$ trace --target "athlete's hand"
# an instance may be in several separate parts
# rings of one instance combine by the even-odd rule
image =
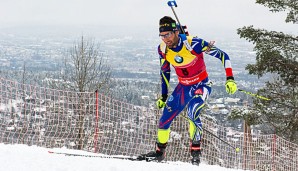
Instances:
[[[156,101],[156,105],[158,109],[164,108],[166,106],[166,102],[167,96],[166,94],[163,94],[162,97],[161,97]]]
[[[235,93],[237,90],[237,86],[236,82],[235,82],[233,77],[227,77],[227,80],[225,85],[226,89],[226,92],[231,95]]]

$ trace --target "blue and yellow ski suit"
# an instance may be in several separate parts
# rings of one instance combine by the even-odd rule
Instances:
[[[186,36],[181,34],[179,37],[179,42],[177,47],[173,48],[168,48],[163,41],[158,47],[158,51],[160,58],[161,72],[160,70],[161,80],[162,95],[167,95],[168,93],[170,77],[170,64],[172,65],[176,72],[179,82],[172,93],[167,100],[164,110],[159,122],[158,136],[157,141],[160,143],[165,143],[168,141],[170,132],[170,126],[172,122],[187,105],[187,111],[190,125],[189,130],[190,139],[194,141],[200,141],[202,134],[202,124],[199,116],[201,110],[205,104],[206,101],[211,92],[211,89],[204,60],[203,52],[220,59],[225,69],[226,76],[228,77],[233,76],[231,64],[229,57],[226,53],[216,47],[211,43],[207,42],[202,39],[196,37]]]

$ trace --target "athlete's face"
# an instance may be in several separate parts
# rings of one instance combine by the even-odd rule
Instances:
[[[179,32],[177,31],[167,31],[165,32],[161,32],[159,35],[161,38],[166,44],[169,48],[173,48],[177,46],[179,39],[178,34],[179,36]]]

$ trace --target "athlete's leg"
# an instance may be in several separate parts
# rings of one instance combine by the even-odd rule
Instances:
[[[205,105],[205,102],[208,98],[211,92],[211,88],[210,86],[202,85],[203,86],[199,86],[194,92],[194,96],[190,101],[187,108],[187,111],[190,124],[189,131],[190,139],[194,141],[199,141],[201,140],[202,130],[202,124],[200,118],[200,113],[202,109]]]
[[[202,125],[199,115],[200,117],[200,112],[204,106],[205,104],[201,97],[197,95],[196,95],[190,102],[187,109],[189,121],[189,131],[190,139],[193,141],[199,141],[201,140],[202,130]]]
[[[204,86],[199,86],[197,90],[194,91],[195,95],[191,100],[188,105],[187,112],[188,110],[189,126],[189,133],[191,141],[191,149],[192,163],[195,164],[199,164],[200,162],[200,157],[201,153],[200,144],[202,136],[202,124],[199,116],[201,111],[205,104],[205,102],[210,94],[211,90],[211,87],[203,85]]]
[[[166,143],[167,142],[169,138],[170,128],[171,123],[184,108],[191,98],[187,93],[189,92],[190,86],[184,86],[180,84],[179,83],[173,92],[169,97],[166,103],[166,107],[164,108],[163,113],[161,117],[159,122],[158,137],[158,142],[162,143]]]

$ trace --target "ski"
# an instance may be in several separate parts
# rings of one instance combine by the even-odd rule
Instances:
[[[136,161],[142,161],[137,158],[138,157],[134,157],[118,156],[104,156],[96,155],[82,154],[70,153],[60,152],[48,151],[48,153],[52,154],[56,154],[68,156],[81,157],[99,158],[115,159],[127,160]]]
[[[167,164],[171,164],[167,161],[163,161],[159,162],[155,157],[147,157],[146,154],[142,154],[136,157],[135,156],[131,157],[123,156],[106,156],[96,155],[82,154],[70,153],[62,152],[48,151],[49,154],[54,154],[67,156],[80,157],[100,158],[107,159],[118,159],[122,160],[137,161],[155,162],[160,163]],[[170,163],[173,165],[178,165],[180,164],[174,163]]]
[[[53,154],[63,155],[68,156],[79,157],[83,157],[98,158],[115,159],[126,160],[135,161],[139,161],[154,162],[163,163],[167,163],[166,161],[158,162],[155,157],[147,157],[146,154],[142,154],[136,157],[135,156],[131,157],[127,156],[106,156],[96,155],[82,154],[70,153],[62,152],[48,151],[48,153]]]

